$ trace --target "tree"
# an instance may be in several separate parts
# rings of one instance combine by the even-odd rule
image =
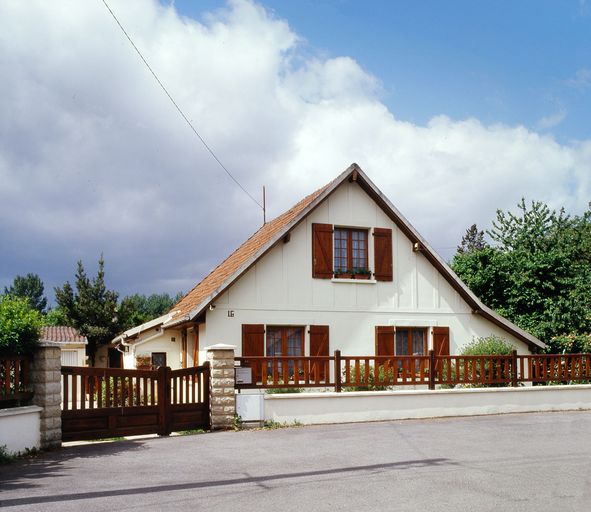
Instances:
[[[530,207],[522,200],[518,207],[518,214],[498,210],[496,219],[487,233],[495,244],[475,251],[456,253],[452,262],[452,268],[481,299],[486,304],[547,343],[553,352],[583,350],[591,332],[591,210],[580,216],[567,216],[563,210],[555,211],[540,202],[532,202]]]
[[[47,305],[47,300],[44,295],[44,286],[40,277],[37,274],[29,273],[25,276],[17,275],[9,288],[5,287],[4,292],[5,294],[25,298],[28,300],[31,307],[40,313],[44,313]]]
[[[108,344],[122,329],[126,319],[119,314],[118,301],[118,293],[107,289],[104,280],[104,260],[102,254],[98,263],[98,271],[96,277],[89,279],[83,267],[82,261],[78,261],[76,276],[76,292],[67,281],[62,288],[55,288],[56,302],[65,315],[68,324],[74,326],[88,339],[87,352],[91,359],[93,366],[97,349],[102,345]]]
[[[59,326],[67,326],[71,324],[65,312],[60,306],[53,308],[49,309],[43,318],[44,325]]]
[[[124,298],[121,303],[121,310],[125,312],[126,323],[125,328],[130,328],[144,323],[160,316],[167,312],[179,301],[183,294],[180,291],[176,296],[172,297],[167,293],[149,295],[149,296],[138,294],[131,295]]]
[[[31,353],[37,345],[39,340],[41,325],[41,316],[39,312],[31,307],[27,298],[13,296],[11,295],[0,296],[0,353],[15,355],[26,355]]]
[[[484,232],[478,229],[476,224],[472,224],[472,226],[466,230],[466,232],[457,248],[457,252],[461,254],[477,251],[481,250],[488,246],[487,242],[484,239]]]

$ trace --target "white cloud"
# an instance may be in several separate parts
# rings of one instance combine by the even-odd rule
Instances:
[[[574,76],[566,81],[567,85],[574,88],[579,89],[585,89],[591,87],[591,69],[582,68],[576,71]]]
[[[541,129],[549,129],[558,126],[566,118],[567,114],[566,110],[562,109],[561,110],[553,114],[543,117],[538,121],[537,126]]]
[[[37,272],[52,286],[72,276],[77,257],[91,264],[104,250],[108,273],[116,286],[125,291],[184,291],[256,228],[263,217],[250,200],[223,174],[170,105],[100,2],[63,1],[59,2],[0,2],[0,68],[5,71],[0,87],[0,177],[0,236],[8,250],[2,255],[0,281],[8,282],[16,273]],[[276,215],[356,161],[435,247],[455,247],[465,228],[476,221],[483,227],[492,219],[496,208],[512,208],[522,195],[581,212],[590,197],[591,141],[565,144],[520,126],[484,125],[476,119],[454,120],[442,115],[421,126],[399,120],[379,101],[380,82],[348,56],[330,59],[299,54],[299,38],[286,23],[249,1],[237,0],[200,22],[178,16],[173,7],[164,7],[153,1],[110,1],[111,6],[169,90],[225,164],[254,195],[266,184],[270,215]]]

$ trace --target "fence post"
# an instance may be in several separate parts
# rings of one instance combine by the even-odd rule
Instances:
[[[512,359],[511,360],[511,386],[516,388],[518,384],[517,379],[518,378],[517,373],[517,351],[513,350],[511,354]]]
[[[43,408],[40,414],[40,448],[47,449],[60,447],[62,439],[61,422],[61,349],[59,345],[49,342],[42,342],[34,354],[31,369],[31,377],[34,395],[32,400],[33,404]]]
[[[429,350],[429,389],[434,391],[435,387],[435,378],[436,366],[435,353],[433,349]]]
[[[159,430],[158,435],[162,436],[166,436],[170,434],[169,428],[168,415],[170,400],[170,376],[169,374],[170,368],[161,366],[157,370],[158,374],[157,379],[157,389],[159,417]]]
[[[340,393],[342,389],[341,370],[341,350],[334,350],[334,364],[335,386],[335,391]]]
[[[209,347],[207,350],[207,359],[210,363],[210,421],[212,430],[231,429],[233,425],[236,410],[235,401],[234,351],[235,349],[234,345],[218,344]]]

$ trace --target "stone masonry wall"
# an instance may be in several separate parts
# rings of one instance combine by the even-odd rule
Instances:
[[[207,359],[210,363],[211,378],[210,381],[210,402],[211,426],[212,430],[228,429],[232,428],[235,416],[234,367],[234,347],[230,345],[218,344],[208,348],[207,353]]]
[[[40,418],[40,444],[42,449],[49,449],[61,446],[61,348],[57,346],[43,343],[34,355],[31,370],[31,377],[34,395],[32,403],[43,408]]]

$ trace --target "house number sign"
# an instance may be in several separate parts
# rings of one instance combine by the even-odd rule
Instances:
[[[234,316],[234,310],[229,310],[227,311],[227,315],[229,318],[233,318]]]

